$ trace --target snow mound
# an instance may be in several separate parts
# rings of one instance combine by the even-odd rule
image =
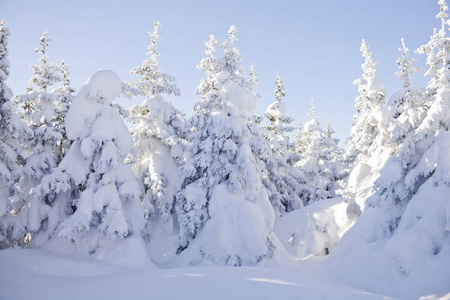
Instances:
[[[287,108],[286,104],[280,101],[275,101],[266,108],[265,114],[276,119],[278,119],[286,117],[287,113]]]
[[[329,254],[334,249],[341,238],[350,226],[346,211],[348,205],[343,198],[333,198],[315,202],[310,205],[292,212],[277,220],[275,224],[275,233],[289,254],[294,258],[301,259],[309,255],[322,256]]]
[[[202,253],[207,260],[223,265],[253,265],[259,262],[269,255],[267,252],[267,238],[268,233],[261,229],[267,227],[264,213],[257,204],[245,200],[244,195],[230,192],[225,184],[220,184],[215,187],[209,205],[209,212],[210,218],[199,235],[193,243],[192,248],[198,248],[193,253]]]
[[[86,83],[88,86],[88,98],[92,99],[105,104],[110,104],[114,100],[120,96],[122,91],[122,83],[118,75],[114,72],[110,70],[99,70],[90,77]]]
[[[423,184],[408,203],[397,228],[393,234],[390,231],[390,214],[398,215],[397,212],[383,205],[371,207],[367,207],[353,227],[345,233],[336,249],[327,257],[324,272],[330,272],[331,276],[342,279],[343,283],[357,286],[369,292],[382,292],[401,299],[417,299],[425,295],[436,295],[427,299],[437,299],[437,295],[448,295],[450,288],[449,284],[450,276],[450,235],[446,227],[448,220],[450,190],[447,184],[443,184],[439,179],[441,174],[437,172]]]
[[[227,80],[222,87],[222,91],[226,98],[226,105],[225,110],[231,113],[236,116],[241,117],[248,118],[253,116],[255,110],[257,105],[257,97],[251,92],[243,88],[235,82],[231,80]]]

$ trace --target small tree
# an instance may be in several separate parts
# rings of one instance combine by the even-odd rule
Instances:
[[[144,96],[151,95],[159,95],[165,93],[169,94],[180,95],[180,91],[176,86],[176,78],[161,71],[159,64],[160,53],[157,51],[156,47],[157,41],[161,39],[157,31],[161,26],[159,22],[154,22],[154,30],[152,33],[148,32],[151,39],[151,43],[147,49],[147,54],[150,58],[143,61],[142,65],[134,68],[130,71],[130,74],[135,75],[140,75],[141,77],[138,82],[134,85]]]
[[[67,64],[64,59],[59,66],[62,77],[63,86],[55,89],[53,92],[58,98],[57,108],[55,122],[55,126],[61,134],[60,148],[58,152],[59,157],[58,161],[61,161],[67,151],[70,147],[65,128],[65,118],[71,104],[75,98],[74,94],[76,91],[71,85],[71,81],[69,69]]]
[[[284,132],[293,132],[294,127],[283,125],[292,123],[293,119],[287,115],[287,109],[285,103],[281,101],[285,94],[284,87],[281,79],[277,73],[276,83],[277,87],[274,92],[276,100],[266,110],[265,115],[270,122],[270,125],[265,127],[266,131],[265,137],[268,143],[268,151],[263,155],[262,160],[264,161],[267,172],[267,177],[263,178],[263,183],[268,191],[270,200],[278,216],[284,215],[285,213],[302,207],[303,203],[300,197],[303,193],[303,185],[305,181],[300,171],[294,165],[298,158],[291,153],[292,145]]]
[[[441,27],[439,31],[435,29],[428,43],[420,46],[415,52],[419,54],[426,54],[427,56],[426,63],[429,69],[425,72],[425,76],[432,76],[432,78],[429,82],[426,88],[426,95],[430,97],[435,94],[439,83],[438,83],[442,68],[441,67],[444,61],[448,60],[448,54],[450,50],[449,40],[446,36],[446,27],[448,15],[447,11],[448,9],[445,0],[439,0],[438,3],[440,7],[440,11],[435,17],[441,20]]]
[[[302,154],[302,158],[296,165],[297,168],[301,169],[305,176],[307,189],[310,192],[304,200],[305,204],[309,204],[320,200],[330,198],[333,184],[330,179],[332,175],[328,165],[331,159],[327,151],[326,138],[326,134],[321,128],[316,112],[313,99],[311,99],[311,111],[309,114],[312,118],[312,120],[306,123],[304,127],[302,144],[305,145],[305,149]]]
[[[402,39],[402,48],[398,48],[402,55],[396,61],[399,71],[395,74],[402,80],[404,89],[392,97],[388,104],[389,109],[391,112],[393,117],[397,118],[404,112],[409,109],[415,109],[419,105],[417,93],[413,91],[411,82],[412,80],[412,75],[419,71],[413,66],[413,62],[416,61],[414,58],[409,58],[409,49],[405,45],[404,39]]]

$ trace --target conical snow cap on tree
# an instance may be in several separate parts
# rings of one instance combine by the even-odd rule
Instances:
[[[148,33],[151,39],[151,43],[147,48],[147,54],[149,58],[143,62],[141,66],[137,66],[130,71],[130,75],[140,75],[141,77],[137,83],[133,84],[144,96],[153,95],[159,95],[165,93],[180,96],[180,90],[176,85],[176,78],[167,74],[160,69],[159,62],[160,54],[157,50],[156,46],[159,39],[161,39],[159,35],[158,30],[161,26],[160,22],[154,22],[154,31]]]

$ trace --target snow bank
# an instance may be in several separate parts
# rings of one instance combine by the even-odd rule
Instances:
[[[441,174],[436,173],[425,182],[409,202],[393,235],[390,231],[390,214],[397,215],[399,213],[384,205],[367,208],[352,228],[346,232],[333,253],[323,262],[324,272],[329,272],[335,278],[339,278],[342,282],[359,287],[370,292],[382,292],[401,299],[416,299],[422,296],[431,295],[447,295],[450,291],[450,233],[445,227],[448,221],[450,187],[445,184],[436,185],[436,180]]]
[[[342,236],[348,229],[351,225],[347,217],[347,204],[343,198],[334,198],[330,199],[325,199],[314,203],[301,209],[292,212],[277,220],[275,224],[275,233],[287,251],[293,258],[300,259],[307,257],[308,255],[323,256],[328,254],[335,248]]]
[[[271,234],[263,228],[270,228],[271,224],[266,224],[265,212],[257,204],[247,201],[242,193],[234,193],[229,191],[228,187],[224,184],[220,184],[214,187],[209,204],[209,214],[210,218],[189,249],[196,255],[196,253],[202,253],[204,259],[222,265],[253,265],[272,255],[267,252],[268,246],[267,236]]]

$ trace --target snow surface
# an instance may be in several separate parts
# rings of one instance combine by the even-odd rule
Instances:
[[[275,232],[293,258],[285,257],[273,267],[227,267],[204,264],[196,267],[184,267],[176,255],[177,235],[156,234],[146,246],[137,236],[111,242],[92,255],[79,252],[70,241],[56,236],[41,248],[25,249],[14,248],[0,251],[0,298],[13,300],[28,299],[66,299],[135,299],[337,299],[450,299],[450,263],[448,259],[450,252],[448,231],[444,229],[435,230],[437,225],[445,222],[445,208],[449,192],[446,186],[436,186],[430,181],[420,189],[408,208],[396,234],[390,239],[371,242],[374,238],[365,233],[378,230],[371,227],[380,215],[376,209],[365,211],[359,221],[350,228],[346,218],[346,202],[341,198],[323,200],[287,214],[275,222]],[[329,246],[330,255],[323,257],[315,256],[313,252],[319,252]],[[426,195],[434,195],[431,208]],[[210,243],[222,243],[218,239]],[[339,242],[334,250],[332,245]],[[292,234],[296,235],[292,241]]]
[[[131,299],[135,300],[144,299],[302,299],[391,299],[385,296],[366,292],[362,290],[341,284],[308,270],[300,271],[299,266],[288,268],[234,267],[198,267],[171,269],[156,269],[152,267],[136,268],[125,268],[87,257],[73,257],[58,255],[42,249],[9,249],[0,252],[0,285],[2,299],[18,300],[23,299],[63,299],[67,300],[78,299]]]

